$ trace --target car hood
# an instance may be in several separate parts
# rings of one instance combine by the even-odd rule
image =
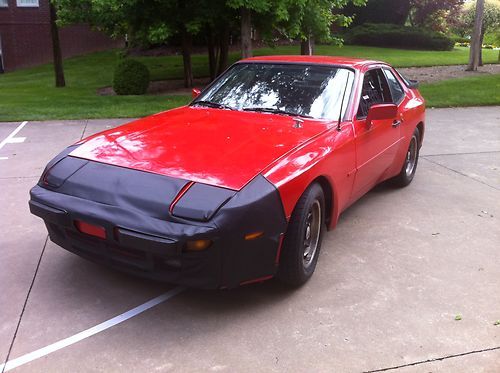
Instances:
[[[197,107],[183,107],[144,118],[92,136],[82,141],[79,147],[70,153],[71,156],[138,170],[194,181],[235,190],[239,190],[270,164],[293,149],[326,130],[331,123],[320,120],[301,120],[288,116],[263,113],[245,112]]]

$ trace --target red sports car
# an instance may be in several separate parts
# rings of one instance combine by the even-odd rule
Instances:
[[[380,182],[390,179],[399,186],[407,186],[414,177],[424,133],[425,105],[414,81],[410,81],[384,62],[332,57],[274,56],[245,59],[238,62],[201,92],[193,90],[194,99],[189,105],[154,115],[92,136],[66,149],[48,164],[39,182],[31,191],[30,210],[45,221],[51,240],[64,248],[85,258],[136,274],[164,281],[202,288],[230,288],[275,277],[288,284],[299,285],[307,281],[315,270],[325,228],[335,228],[341,212]]]

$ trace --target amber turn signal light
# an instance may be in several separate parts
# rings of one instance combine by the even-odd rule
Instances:
[[[211,240],[196,240],[194,241],[190,241],[186,242],[185,249],[185,251],[195,252],[200,251],[206,250],[207,249],[211,246],[212,242]]]
[[[260,238],[264,235],[264,232],[262,231],[258,232],[256,232],[245,235],[245,240],[254,240]]]

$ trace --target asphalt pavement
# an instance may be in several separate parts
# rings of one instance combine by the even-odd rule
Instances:
[[[326,235],[316,273],[306,285],[297,290],[289,290],[272,281],[228,291],[199,291],[135,278],[86,261],[50,243],[42,220],[30,215],[28,207],[29,190],[37,181],[46,163],[63,148],[90,134],[124,123],[129,120],[95,120],[0,123],[0,364],[4,363],[10,348],[9,362],[0,369],[16,372],[347,372],[500,372],[500,324],[500,285],[500,107],[474,108],[428,110],[427,130],[416,177],[409,187],[397,190],[383,184],[377,187],[343,214],[337,228]]]

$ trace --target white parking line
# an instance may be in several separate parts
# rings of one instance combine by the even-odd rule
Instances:
[[[0,149],[2,149],[6,144],[11,143],[21,143],[25,141],[27,139],[24,137],[15,137],[24,127],[28,122],[24,121],[6,138],[1,142],[0,143]],[[0,157],[0,160],[6,160],[9,158],[7,157]]]
[[[12,360],[0,365],[0,370],[6,372],[28,363],[39,358],[69,346],[78,342],[108,329],[150,309],[155,306],[162,303],[184,291],[185,287],[179,286],[147,302],[128,311],[102,323],[62,340]]]

